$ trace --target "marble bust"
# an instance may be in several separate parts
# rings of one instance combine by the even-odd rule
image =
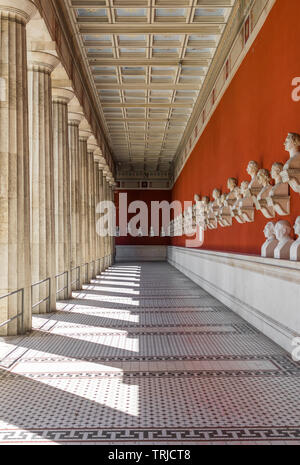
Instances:
[[[207,223],[208,229],[217,229],[218,225],[218,221],[217,221],[215,213],[213,209],[213,205],[214,201],[212,200],[211,200],[208,205],[207,210]]]
[[[218,189],[214,189],[213,193],[212,194],[213,200],[209,202],[207,210],[208,226],[209,229],[216,229],[218,225],[217,216],[219,206],[218,205],[218,201],[221,195],[221,193]]]
[[[231,210],[226,201],[227,194],[223,194],[220,196],[219,203],[218,220],[219,224],[223,227],[232,226],[232,219]]]
[[[240,203],[243,197],[242,194],[241,187],[237,187],[236,190],[236,200],[232,207],[231,208],[232,217],[235,218],[238,223],[242,224],[246,222],[240,210]]]
[[[300,135],[296,133],[289,133],[285,141],[284,146],[286,151],[289,152],[290,158],[286,163],[283,168],[283,170],[281,174],[283,182],[288,182],[290,186],[295,192],[300,193]]]
[[[249,184],[251,184],[247,181],[243,181],[241,184],[240,189],[240,193],[242,197],[238,205],[238,212],[240,217],[246,222],[254,222],[255,209],[254,206],[253,199],[251,193],[249,189]]]
[[[222,194],[220,189],[215,188],[212,193],[212,196],[214,200],[212,206],[215,216],[217,216],[219,209],[220,203],[220,199]]]
[[[298,216],[295,222],[294,227],[294,231],[295,233],[298,237],[299,238],[295,241],[293,243],[290,250],[290,260],[295,261],[300,261],[300,216]]]
[[[251,176],[251,180],[249,184],[249,190],[251,193],[253,201],[256,207],[259,208],[257,202],[257,196],[260,192],[262,188],[262,186],[258,178],[259,164],[255,161],[250,161],[248,164],[247,169],[247,173]]]
[[[290,260],[290,251],[291,247],[294,242],[290,236],[291,231],[291,227],[289,222],[285,220],[280,220],[282,221],[277,222],[275,226],[275,232],[276,238],[279,242],[274,252],[274,258],[281,259]]]
[[[266,240],[261,249],[261,256],[264,257],[270,258],[274,258],[274,252],[279,243],[275,235],[275,223],[271,222],[267,223],[264,229],[264,234],[266,238]]]
[[[208,217],[207,219],[208,211],[208,207],[210,200],[208,196],[203,196],[200,202],[199,203],[199,209],[198,218],[199,216],[198,224],[205,230],[207,230],[208,224]]]
[[[227,182],[227,186],[230,192],[227,194],[226,199],[226,205],[232,208],[236,201],[237,200],[239,188],[238,187],[238,181],[237,179],[232,177],[233,178],[229,178]]]
[[[272,166],[271,171],[271,176],[275,183],[274,187],[271,189],[269,197],[267,200],[269,206],[273,207],[275,212],[279,215],[285,216],[290,214],[290,202],[289,187],[288,183],[284,182],[282,178],[283,164],[279,162],[275,162]]]
[[[267,218],[274,218],[275,214],[274,208],[268,204],[268,199],[270,195],[272,188],[271,181],[271,177],[269,171],[265,169],[260,169],[257,176],[259,181],[261,184],[262,188],[260,192],[257,197],[257,207],[263,214]]]
[[[199,194],[195,194],[194,197],[194,202],[192,209],[193,207],[193,223],[194,225],[198,223],[199,222],[200,204],[200,198]]]

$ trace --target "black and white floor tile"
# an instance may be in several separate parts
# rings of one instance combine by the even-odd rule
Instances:
[[[183,275],[166,263],[128,263],[112,267],[80,291],[74,292],[72,301],[59,302],[57,313],[34,316],[34,330],[29,336],[0,338],[0,444],[259,444],[300,444],[300,364],[293,361],[291,356]]]

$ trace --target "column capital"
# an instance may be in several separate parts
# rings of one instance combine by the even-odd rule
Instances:
[[[98,161],[99,171],[101,171],[102,175],[103,173],[103,178],[107,179],[106,178],[106,163],[102,161],[96,160]]]
[[[0,11],[2,11],[15,14],[19,16],[26,22],[28,22],[33,15],[34,15],[37,10],[37,9],[34,3],[30,0],[0,0]]]
[[[74,123],[80,125],[81,121],[84,119],[84,115],[83,110],[77,98],[73,92],[73,97],[68,104],[68,119],[69,123]]]
[[[92,134],[92,130],[85,116],[81,122],[79,129],[79,136],[83,138],[87,138],[87,142],[89,140]],[[90,145],[88,142],[88,149],[89,151],[93,151],[93,149],[90,150],[89,145]]]
[[[49,73],[52,73],[53,71],[59,63],[59,59],[56,56],[46,52],[36,51],[27,51],[28,66],[32,68],[36,67]]]
[[[52,98],[54,102],[69,103],[73,99],[75,95],[73,90],[72,83],[68,77],[67,73],[66,73],[65,69],[60,62],[53,72],[51,77],[52,89]]]
[[[56,87],[52,87],[52,100],[55,102],[60,102],[68,104],[70,101],[74,96],[74,94],[72,90],[64,88]]]
[[[104,169],[108,169],[105,158],[102,155],[102,153],[100,149],[99,149],[94,152],[94,156],[95,160],[97,160],[100,164],[101,165],[102,165],[106,168]]]

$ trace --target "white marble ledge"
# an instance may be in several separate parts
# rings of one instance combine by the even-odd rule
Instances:
[[[239,267],[245,269],[253,269],[257,272],[272,274],[276,274],[280,273],[282,278],[299,282],[300,284],[300,262],[296,262],[288,260],[282,260],[274,258],[265,258],[258,255],[238,254],[231,252],[221,252],[213,250],[205,250],[171,246],[172,247],[168,247],[168,253],[172,253],[172,249],[178,252],[208,260],[226,264],[235,268]]]
[[[191,279],[221,302],[289,352],[293,350],[292,341],[300,335],[300,315],[299,311],[300,291],[300,263],[276,259],[264,258],[260,256],[194,249],[189,249],[181,247],[168,247],[168,261],[176,268]]]

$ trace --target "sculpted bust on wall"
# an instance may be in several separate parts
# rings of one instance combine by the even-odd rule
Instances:
[[[227,186],[230,192],[227,194],[226,199],[226,204],[231,208],[232,208],[236,201],[239,193],[238,182],[239,181],[235,178],[232,177],[227,180]]]
[[[193,225],[199,224],[200,218],[200,214],[201,206],[200,202],[201,202],[199,193],[194,195],[193,213]]]
[[[231,210],[227,203],[226,199],[227,195],[223,193],[220,197],[219,201],[218,220],[219,224],[223,227],[233,226],[232,225],[232,219]]]
[[[286,139],[284,144],[285,150],[289,152],[290,158],[286,164],[284,165],[283,170],[281,174],[283,182],[288,182],[290,186],[295,192],[300,193],[300,135],[296,133],[289,133]]]
[[[295,233],[298,237],[299,238],[295,241],[293,243],[290,250],[290,260],[295,261],[300,261],[300,215],[296,220],[294,226],[294,231]]]
[[[277,222],[275,226],[275,232],[276,238],[279,242],[274,252],[274,258],[281,259],[290,260],[290,251],[291,247],[294,242],[290,236],[291,231],[291,227],[289,222],[285,220],[280,220],[282,221]]]
[[[242,194],[241,187],[237,187],[236,190],[236,200],[232,207],[231,208],[232,217],[235,218],[238,223],[242,224],[246,222],[239,208],[240,207],[240,203],[243,197],[242,198]]]
[[[257,196],[260,192],[262,188],[262,186],[257,175],[258,175],[259,168],[259,164],[255,161],[250,161],[248,164],[247,168],[247,172],[251,177],[251,181],[249,184],[249,189],[251,193],[253,201],[257,209],[259,209],[257,202]]]
[[[269,206],[273,207],[275,212],[281,216],[285,216],[290,214],[290,202],[289,187],[288,183],[284,182],[282,178],[283,164],[279,162],[275,162],[272,166],[271,172],[271,176],[275,182],[275,186],[271,189],[269,197],[267,200]]]
[[[249,189],[249,184],[251,184],[247,181],[243,181],[241,184],[240,190],[242,197],[242,198],[239,202],[238,213],[239,211],[239,216],[241,216],[245,222],[254,222],[255,209],[254,206],[252,195]]]
[[[202,230],[207,230],[207,225],[208,227],[207,220],[208,222],[207,214],[208,216],[208,211],[207,211],[210,199],[206,196],[203,196],[200,202],[199,202],[198,221],[199,226],[200,226],[204,229]]]
[[[264,234],[266,238],[266,240],[261,249],[261,256],[264,257],[270,258],[274,258],[274,252],[279,243],[275,236],[275,223],[271,222],[267,223],[264,229]]]
[[[208,228],[211,229],[217,229],[218,223],[217,221],[215,212],[213,206],[214,208],[214,200],[213,200],[209,202],[207,212],[208,212],[207,214]]]
[[[266,218],[274,218],[275,214],[274,208],[273,207],[268,205],[267,199],[269,198],[272,188],[271,181],[271,177],[269,171],[265,169],[260,169],[257,176],[260,183],[261,183],[262,187],[261,191],[260,192],[257,197],[257,206],[260,211],[261,211]]]

